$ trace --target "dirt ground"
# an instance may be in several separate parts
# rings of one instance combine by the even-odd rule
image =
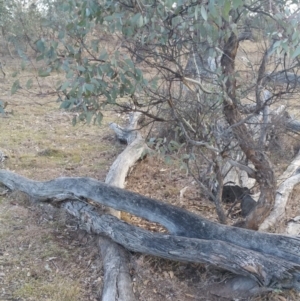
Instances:
[[[100,300],[103,277],[102,261],[96,246],[96,236],[89,235],[77,228],[77,223],[65,213],[46,204],[35,203],[19,191],[0,196],[0,301],[9,300],[85,301]],[[0,100],[7,102],[6,115],[0,117],[0,149],[7,157],[0,167],[10,170],[35,180],[48,180],[62,176],[87,176],[103,181],[111,164],[124,147],[115,140],[114,135],[107,127],[110,121],[123,122],[114,112],[105,112],[105,117],[101,126],[76,125],[72,126],[71,122],[74,112],[65,112],[60,110],[55,95],[51,94],[53,84],[62,76],[57,74],[35,83],[34,89],[29,93],[25,89],[11,96],[10,89],[15,79],[11,76],[19,66],[19,62],[9,60],[6,66],[7,78],[0,80]],[[220,282],[229,277],[229,273],[220,271],[208,265],[179,263],[139,254],[131,254],[131,270],[133,282],[133,288],[138,300],[152,301],[175,300],[222,300],[220,296],[209,295],[208,285]],[[187,209],[216,221],[214,205],[201,197],[195,184],[178,166],[165,164],[162,160],[152,157],[138,163],[128,178],[127,188],[145,195],[159,199]],[[270,300],[275,301],[300,300],[299,293],[292,291],[276,291],[251,300]],[[32,75],[30,67],[28,71],[22,73],[21,77],[23,85]],[[143,223],[135,217],[128,216],[128,220],[137,223]],[[145,225],[151,230],[157,226],[149,223]]]

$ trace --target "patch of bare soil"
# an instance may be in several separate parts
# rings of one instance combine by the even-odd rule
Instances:
[[[49,301],[100,300],[103,274],[101,259],[96,246],[96,237],[89,235],[77,228],[77,223],[63,212],[46,204],[35,203],[22,193],[15,192],[0,197],[0,301],[9,300],[45,300]],[[52,87],[62,75],[57,74],[35,83],[32,91],[28,93],[24,90],[11,97],[10,90],[14,79],[10,75],[19,68],[19,61],[7,62],[6,72],[7,78],[0,80],[0,99],[7,103],[5,116],[0,116],[0,150],[8,157],[0,166],[35,180],[48,180],[62,176],[88,176],[103,181],[110,166],[123,147],[114,140],[114,135],[108,128],[108,123],[113,120],[118,122],[117,116],[110,112],[106,112],[102,127],[81,125],[72,126],[71,121],[74,113],[60,112]],[[158,301],[169,300],[223,300],[220,296],[211,295],[208,290],[208,284],[219,283],[231,275],[226,272],[222,272],[203,264],[195,264],[179,263],[134,253],[131,262],[131,272],[133,280],[133,288],[138,299]],[[142,194],[162,200],[216,220],[215,210],[212,203],[200,197],[200,193],[194,182],[176,165],[169,165],[154,157],[150,157],[138,163],[128,179],[127,188]],[[274,301],[299,300],[300,296],[294,292],[283,292],[277,291],[254,300],[270,300]],[[136,224],[140,224],[150,230],[163,232],[163,229],[132,216],[124,215],[125,219]],[[21,82],[23,86],[32,75],[31,69],[22,73]]]

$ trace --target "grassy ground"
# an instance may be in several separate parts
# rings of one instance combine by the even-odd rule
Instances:
[[[63,213],[48,205],[33,204],[27,197],[20,193],[14,193],[0,199],[0,300],[59,300],[63,301],[74,300],[95,300],[101,290],[102,276],[102,266],[95,243],[94,238],[78,231],[75,223]],[[0,82],[1,100],[7,103],[6,109],[7,115],[0,117],[0,150],[9,157],[1,164],[1,168],[5,168],[35,180],[47,180],[61,176],[88,176],[101,180],[105,180],[105,176],[110,165],[123,147],[114,142],[114,136],[108,129],[109,118],[105,119],[102,126],[88,126],[82,125],[72,126],[71,121],[74,113],[68,113],[58,110],[59,106],[54,95],[47,95],[51,90],[51,84],[57,80],[60,75],[56,75],[36,84],[31,93],[23,91],[11,97],[10,89],[14,80],[10,75],[18,68],[18,62],[12,62],[6,67],[7,78]],[[21,74],[24,83],[33,74],[29,71]]]

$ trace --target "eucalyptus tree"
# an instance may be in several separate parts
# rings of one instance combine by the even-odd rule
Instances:
[[[273,207],[276,184],[274,170],[266,152],[267,138],[272,121],[268,113],[268,107],[298,91],[297,71],[299,67],[300,41],[297,18],[292,18],[294,5],[299,1],[274,0],[270,1],[217,0],[199,1],[188,0],[174,1],[144,0],[105,1],[87,0],[83,1],[70,0],[66,1],[47,1],[44,25],[54,31],[51,37],[46,35],[35,43],[39,53],[38,59],[47,61],[47,67],[39,69],[40,76],[47,76],[54,70],[63,70],[67,77],[58,86],[62,109],[81,108],[81,114],[74,117],[73,121],[101,122],[103,106],[113,105],[125,111],[138,111],[157,122],[170,124],[174,127],[173,136],[179,138],[171,140],[168,150],[181,146],[178,142],[186,144],[187,153],[183,161],[202,189],[215,201],[220,220],[225,223],[226,219],[220,204],[223,184],[229,169],[234,166],[255,180],[260,193],[258,204],[242,225],[256,230]],[[250,53],[242,47],[245,40],[258,46],[253,57],[247,57]],[[63,21],[54,20],[49,14],[55,8],[58,16],[65,16]],[[280,75],[283,80],[278,88],[278,79]]]

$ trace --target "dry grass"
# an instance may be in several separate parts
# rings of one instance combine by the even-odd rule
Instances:
[[[76,224],[62,213],[47,205],[33,204],[27,197],[20,193],[14,193],[7,197],[0,197],[0,300],[47,300],[51,301],[86,300],[96,300],[101,288],[102,263],[98,256],[95,238],[77,230]],[[69,113],[58,110],[59,105],[55,96],[47,96],[47,92],[51,91],[51,85],[59,79],[59,74],[45,79],[34,86],[31,94],[23,92],[10,96],[10,89],[15,79],[9,76],[17,69],[20,62],[15,61],[7,64],[6,70],[7,78],[0,85],[1,100],[8,103],[6,110],[8,114],[0,117],[0,149],[9,157],[0,167],[9,169],[32,179],[41,180],[47,180],[61,176],[88,176],[104,181],[108,168],[122,148],[119,144],[113,143],[114,139],[113,133],[109,132],[107,123],[111,121],[109,117],[105,119],[102,126],[90,126],[79,124],[73,128],[71,121],[74,113]],[[26,82],[32,74],[30,70],[22,74],[22,83]],[[36,95],[44,92],[44,97]]]

